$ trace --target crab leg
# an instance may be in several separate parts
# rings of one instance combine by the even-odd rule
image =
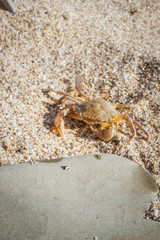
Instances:
[[[126,142],[128,143],[132,140],[130,139],[134,139],[133,138],[136,134],[136,130],[134,124],[133,125],[133,120],[128,116],[127,115],[126,120],[132,133],[132,135]]]
[[[131,130],[132,134],[132,135],[127,142],[127,143],[131,141],[130,140],[136,135],[136,130],[134,125],[135,125],[142,131],[146,134],[146,140],[148,140],[149,136],[148,132],[140,125],[138,123],[128,116],[120,115],[118,115],[113,121],[113,122],[118,123],[120,121],[122,121],[127,122]]]
[[[75,88],[76,90],[80,95],[81,96],[87,99],[87,100],[91,100],[89,97],[82,92],[83,91],[82,84],[82,77],[79,73],[79,76],[78,74],[75,80]]]
[[[73,104],[77,103],[81,103],[83,101],[80,99],[78,99],[68,94],[66,94],[60,91],[54,91],[53,89],[54,92],[59,94],[64,95],[57,100],[57,104],[59,104],[63,102],[66,102],[68,99],[68,101],[72,101]]]
[[[126,142],[130,142],[130,141],[136,134],[136,130],[134,125],[136,125],[140,130],[141,128],[141,132],[142,130],[146,135],[146,140],[148,140],[149,136],[148,132],[140,125],[135,121],[131,119],[131,118],[127,116],[128,117],[125,117],[128,124],[131,130],[132,134],[131,139],[130,137],[129,141]]]
[[[132,122],[135,124],[140,130],[141,128],[141,132],[142,130],[146,135],[146,139],[147,141],[149,137],[149,133],[140,125],[135,121]]]
[[[132,138],[136,135],[136,131],[133,121],[129,116],[119,115],[117,116],[116,117],[113,121],[113,122],[117,123],[121,121],[126,122],[128,123],[126,124],[128,124],[130,129],[132,133],[132,135],[129,139],[128,141],[127,139],[127,143],[131,141]]]
[[[117,108],[122,109],[130,109],[132,107],[130,105],[126,104],[117,104],[119,105],[115,105],[116,110]]]

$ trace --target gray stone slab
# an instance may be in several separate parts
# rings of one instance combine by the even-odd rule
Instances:
[[[156,200],[158,189],[152,177],[148,173],[135,163],[124,158],[112,155],[107,155],[103,154],[100,158],[94,155],[67,158],[60,161],[55,160],[42,162],[35,165],[26,164],[1,167],[0,172],[0,239],[7,240],[31,240],[35,239],[42,240],[81,240],[85,239],[110,240],[158,240],[160,235],[160,223],[143,219],[145,212],[150,206],[150,202]],[[64,165],[68,167],[65,171]]]
[[[12,0],[0,0],[0,2],[5,8],[6,9],[10,12],[15,13],[16,9],[16,8]]]

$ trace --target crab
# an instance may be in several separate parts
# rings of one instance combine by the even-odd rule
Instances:
[[[99,98],[93,99],[87,96],[83,93],[82,82],[82,76],[78,75],[75,80],[75,88],[79,96],[83,98],[77,98],[72,96],[68,94],[65,94],[61,92],[56,92],[63,95],[56,101],[60,107],[54,121],[55,128],[57,129],[62,139],[65,139],[64,122],[63,118],[67,116],[73,118],[86,122],[89,126],[93,134],[100,139],[104,141],[116,140],[120,140],[116,132],[116,125],[120,122],[127,122],[132,134],[126,142],[130,142],[132,138],[136,135],[136,130],[135,126],[142,130],[146,136],[146,140],[148,140],[149,136],[147,132],[142,126],[127,115],[123,115],[118,113],[117,109],[124,108],[130,108],[130,106],[124,104],[120,105],[115,105],[111,104],[108,100]]]

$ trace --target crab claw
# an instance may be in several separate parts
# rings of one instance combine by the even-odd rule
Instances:
[[[83,93],[82,83],[83,81],[82,82],[82,77],[80,74],[76,76],[75,83],[75,88],[79,95],[87,99],[88,100],[90,100],[90,98],[86,95]]]
[[[64,138],[65,140],[64,127],[64,122],[63,118],[64,116],[63,112],[60,111],[57,115],[54,121],[54,124],[59,133],[63,140]]]
[[[100,139],[104,141],[115,140],[120,140],[118,136],[114,135],[116,134],[116,128],[114,123],[113,123],[110,125],[111,126],[101,130],[99,129],[97,129],[92,126],[90,126],[90,128],[94,135],[98,137]]]

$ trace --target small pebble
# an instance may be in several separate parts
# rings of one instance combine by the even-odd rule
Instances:
[[[69,166],[60,166],[65,170],[69,170],[70,169]]]
[[[95,154],[94,157],[99,160],[100,158],[101,160],[101,155],[99,154]]]

